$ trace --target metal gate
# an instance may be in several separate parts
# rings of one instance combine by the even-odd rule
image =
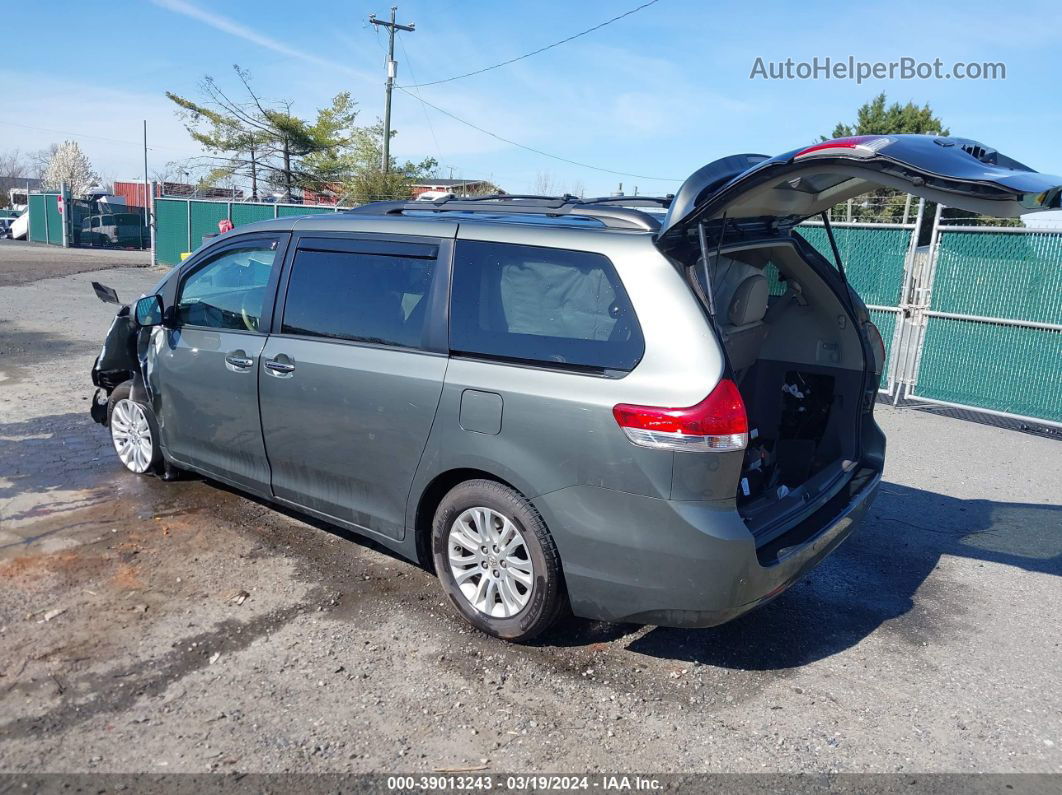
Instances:
[[[28,198],[28,241],[66,247],[98,247],[147,248],[150,240],[147,212],[144,208],[104,204],[94,199],[72,198],[65,184],[59,191],[29,193]]]
[[[867,305],[872,319],[882,333],[887,359],[880,390],[895,404],[906,400],[967,409],[1062,428],[1062,231],[1020,227],[958,226],[941,224],[942,207],[937,205],[927,246],[918,246],[925,203],[920,201],[913,224],[849,223],[835,221],[832,225],[850,283]],[[830,259],[830,247],[824,230],[820,224],[804,223],[798,231]]]
[[[977,410],[1009,418],[1062,427],[1062,231],[1012,227],[941,227],[939,207],[925,267],[914,270],[903,310],[909,320],[901,328],[900,348],[905,351],[898,364],[896,397]]]

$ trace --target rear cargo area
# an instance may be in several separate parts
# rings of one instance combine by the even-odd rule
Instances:
[[[750,438],[736,492],[738,509],[760,544],[765,544],[791,524],[798,515],[827,499],[844,485],[858,455],[860,407],[864,376],[864,358],[861,339],[840,299],[792,244],[780,241],[727,250],[712,259],[709,270],[719,330],[749,417]]]

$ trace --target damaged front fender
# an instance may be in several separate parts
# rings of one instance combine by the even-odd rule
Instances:
[[[146,352],[150,342],[151,328],[138,326],[129,305],[122,305],[113,319],[100,352],[94,362],[91,372],[91,381],[97,388],[91,403],[90,413],[95,422],[106,425],[107,421],[107,399],[116,387],[132,380],[131,399],[150,405],[150,396],[145,375],[147,359]],[[93,286],[97,296],[106,303],[118,303],[115,292],[94,282]]]

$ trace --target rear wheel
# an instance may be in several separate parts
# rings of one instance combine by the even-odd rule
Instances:
[[[158,430],[151,409],[130,398],[130,384],[126,383],[115,388],[108,401],[108,425],[111,435],[112,443],[120,461],[128,470],[137,474],[143,474],[153,469],[162,458],[158,442]]]
[[[490,480],[473,480],[458,485],[446,495],[437,509],[433,526],[433,554],[437,574],[450,600],[466,620],[483,631],[496,637],[516,641],[530,640],[553,624],[566,603],[559,556],[545,523],[529,501],[510,488]]]

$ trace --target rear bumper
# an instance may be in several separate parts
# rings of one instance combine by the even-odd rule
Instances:
[[[765,548],[759,549],[731,502],[690,502],[665,500],[586,486],[567,488],[538,497],[534,502],[553,532],[563,564],[569,597],[575,614],[590,619],[681,627],[707,627],[724,623],[776,597],[833,551],[850,534],[876,496],[881,472],[856,475],[839,495]]]

